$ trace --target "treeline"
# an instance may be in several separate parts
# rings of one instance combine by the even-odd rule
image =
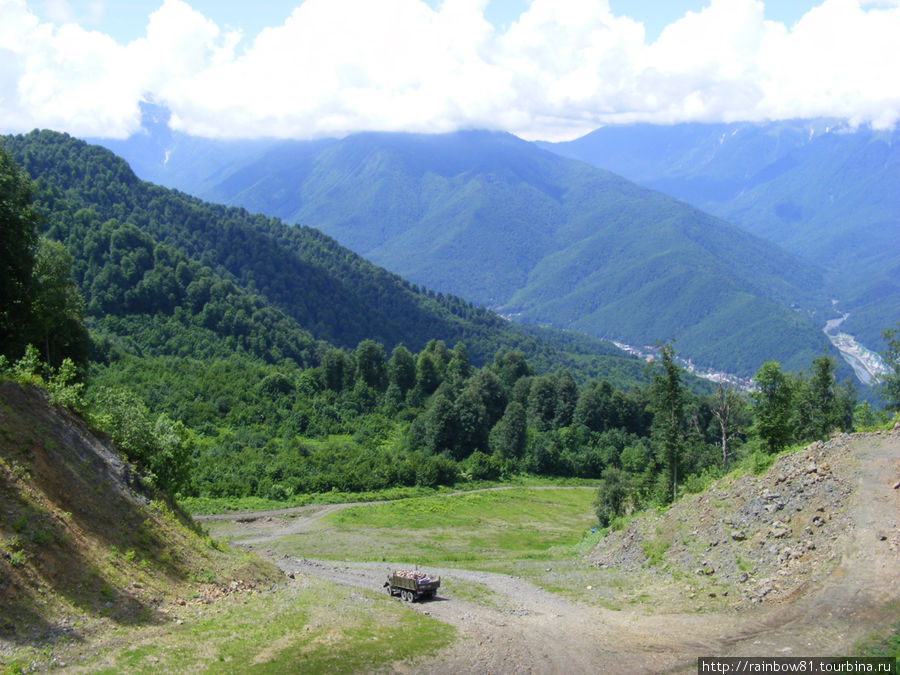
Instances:
[[[191,446],[189,479],[179,489],[184,496],[258,496],[282,501],[300,493],[336,490],[352,492],[400,486],[451,485],[462,479],[504,479],[521,473],[601,479],[599,511],[604,522],[631,510],[672,501],[682,489],[696,490],[749,454],[764,456],[792,443],[824,438],[832,431],[852,429],[856,392],[834,381],[834,363],[826,356],[816,360],[807,374],[780,373],[794,392],[786,407],[791,434],[772,438],[767,423],[772,406],[785,403],[780,393],[764,386],[750,396],[722,387],[710,394],[691,393],[669,345],[663,346],[659,362],[649,367],[649,384],[622,390],[601,379],[579,385],[567,370],[539,376],[519,351],[501,351],[482,369],[471,366],[465,345],[432,341],[416,354],[400,344],[388,355],[381,344],[364,339],[355,350],[327,349],[320,366],[309,368],[274,366],[239,357],[205,362],[177,358],[129,359],[97,370],[87,398],[99,401],[128,386],[152,415],[164,414],[185,424]],[[760,370],[759,377],[781,368],[772,361]]]

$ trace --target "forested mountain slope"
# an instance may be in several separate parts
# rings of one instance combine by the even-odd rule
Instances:
[[[880,131],[865,127],[853,128],[837,120],[816,119],[759,123],[650,125],[642,124],[603,127],[575,141],[554,144],[542,143],[540,147],[616,172],[643,185],[671,194],[787,249],[825,269],[829,286],[841,309],[851,313],[844,328],[877,349],[880,333],[900,312],[900,268],[895,251],[900,250],[900,192],[900,129]]]
[[[827,345],[819,329],[827,303],[818,269],[716,218],[606,172],[552,155],[508,134],[471,131],[440,135],[366,133],[332,141],[282,142],[230,166],[231,173],[202,196],[319,228],[362,255],[410,280],[497,308],[524,321],[563,327],[639,345],[676,337],[680,352],[700,363],[751,374],[765,358],[776,358],[799,369]],[[165,166],[180,176],[194,159],[176,150]]]
[[[314,229],[288,226],[274,219],[216,205],[138,180],[125,162],[108,151],[58,133],[44,131],[2,139],[4,145],[36,181],[39,206],[48,213],[48,236],[64,241],[74,257],[73,273],[87,303],[87,315],[110,340],[109,346],[144,355],[189,355],[202,358],[227,356],[237,350],[272,363],[291,357],[300,366],[317,365],[327,344],[350,348],[369,338],[390,348],[401,342],[418,351],[430,340],[465,341],[474,363],[485,363],[499,349],[519,348],[546,369],[578,363],[587,375],[603,372],[616,379],[615,370],[632,382],[641,366],[611,346],[598,341],[519,329],[492,313],[455,297],[423,290],[371,264]]]

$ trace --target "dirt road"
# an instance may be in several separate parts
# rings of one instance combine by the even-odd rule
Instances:
[[[847,458],[838,469],[853,487],[843,511],[851,524],[834,544],[838,557],[829,574],[789,598],[736,611],[693,613],[655,612],[648,607],[615,611],[562,598],[514,576],[469,570],[428,568],[461,587],[466,584],[485,589],[485,600],[456,598],[447,592],[434,601],[408,605],[410,611],[424,612],[459,629],[460,639],[428,662],[395,664],[396,672],[457,673],[461,672],[518,673],[696,671],[696,657],[705,655],[782,656],[830,656],[848,654],[857,640],[900,618],[900,490],[894,487],[900,480],[900,431],[887,434],[856,435],[847,440]],[[393,564],[317,561],[284,556],[274,560],[286,573],[314,575],[337,583],[378,590]],[[263,551],[265,542],[289,533],[301,532],[316,520],[345,505],[297,509],[289,522],[273,517],[273,513],[233,516],[246,537],[241,544]]]

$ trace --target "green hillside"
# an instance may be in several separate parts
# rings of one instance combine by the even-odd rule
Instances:
[[[838,120],[818,119],[760,123],[648,125],[609,125],[568,143],[542,143],[540,147],[616,172],[643,185],[661,190],[775,243],[823,269],[829,292],[839,301],[839,310],[851,313],[843,328],[873,348],[880,347],[880,331],[900,314],[900,272],[895,255],[900,245],[900,193],[895,189],[900,179],[900,130],[886,131],[863,127],[853,128]]]
[[[300,365],[317,365],[327,344],[350,349],[367,338],[390,347],[402,343],[417,351],[432,339],[466,343],[474,363],[486,363],[498,349],[519,349],[543,368],[576,367],[588,376],[601,374],[634,382],[641,365],[605,343],[521,330],[483,308],[457,298],[424,290],[360,258],[317,230],[286,226],[278,220],[212,204],[138,180],[123,161],[102,148],[51,131],[4,138],[2,143],[36,181],[38,205],[47,213],[47,235],[65,242],[74,258],[74,275],[86,302],[86,314],[101,334],[109,334],[108,344],[130,353],[221,357],[236,350],[274,364],[288,358]]]
[[[402,134],[358,134],[336,142],[285,142],[235,170],[206,196],[321,228],[346,246],[406,278],[491,306],[522,321],[557,326],[638,345],[675,337],[681,351],[700,363],[749,375],[769,356],[799,367],[828,346],[819,326],[828,307],[819,269],[720,220],[609,173],[546,152],[507,134],[474,131],[438,136]]]

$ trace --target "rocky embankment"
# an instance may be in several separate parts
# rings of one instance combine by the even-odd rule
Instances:
[[[868,436],[875,440],[882,434],[858,434],[854,436],[844,435],[809,445],[801,451],[780,456],[765,474],[723,478],[701,494],[687,497],[661,516],[636,518],[626,529],[605,538],[591,556],[597,566],[634,570],[643,569],[655,574],[685,574],[697,577],[691,585],[693,593],[730,594],[742,604],[770,603],[785,600],[826,576],[840,555],[839,541],[851,528],[867,528],[867,522],[854,522],[846,508],[853,497],[864,507],[867,495],[857,494],[858,458],[848,450],[852,438],[858,442]],[[900,533],[896,520],[900,520],[900,512],[893,523],[873,525],[873,532],[863,534],[872,544],[893,551],[900,549]],[[900,472],[895,468],[893,482],[900,480]]]

